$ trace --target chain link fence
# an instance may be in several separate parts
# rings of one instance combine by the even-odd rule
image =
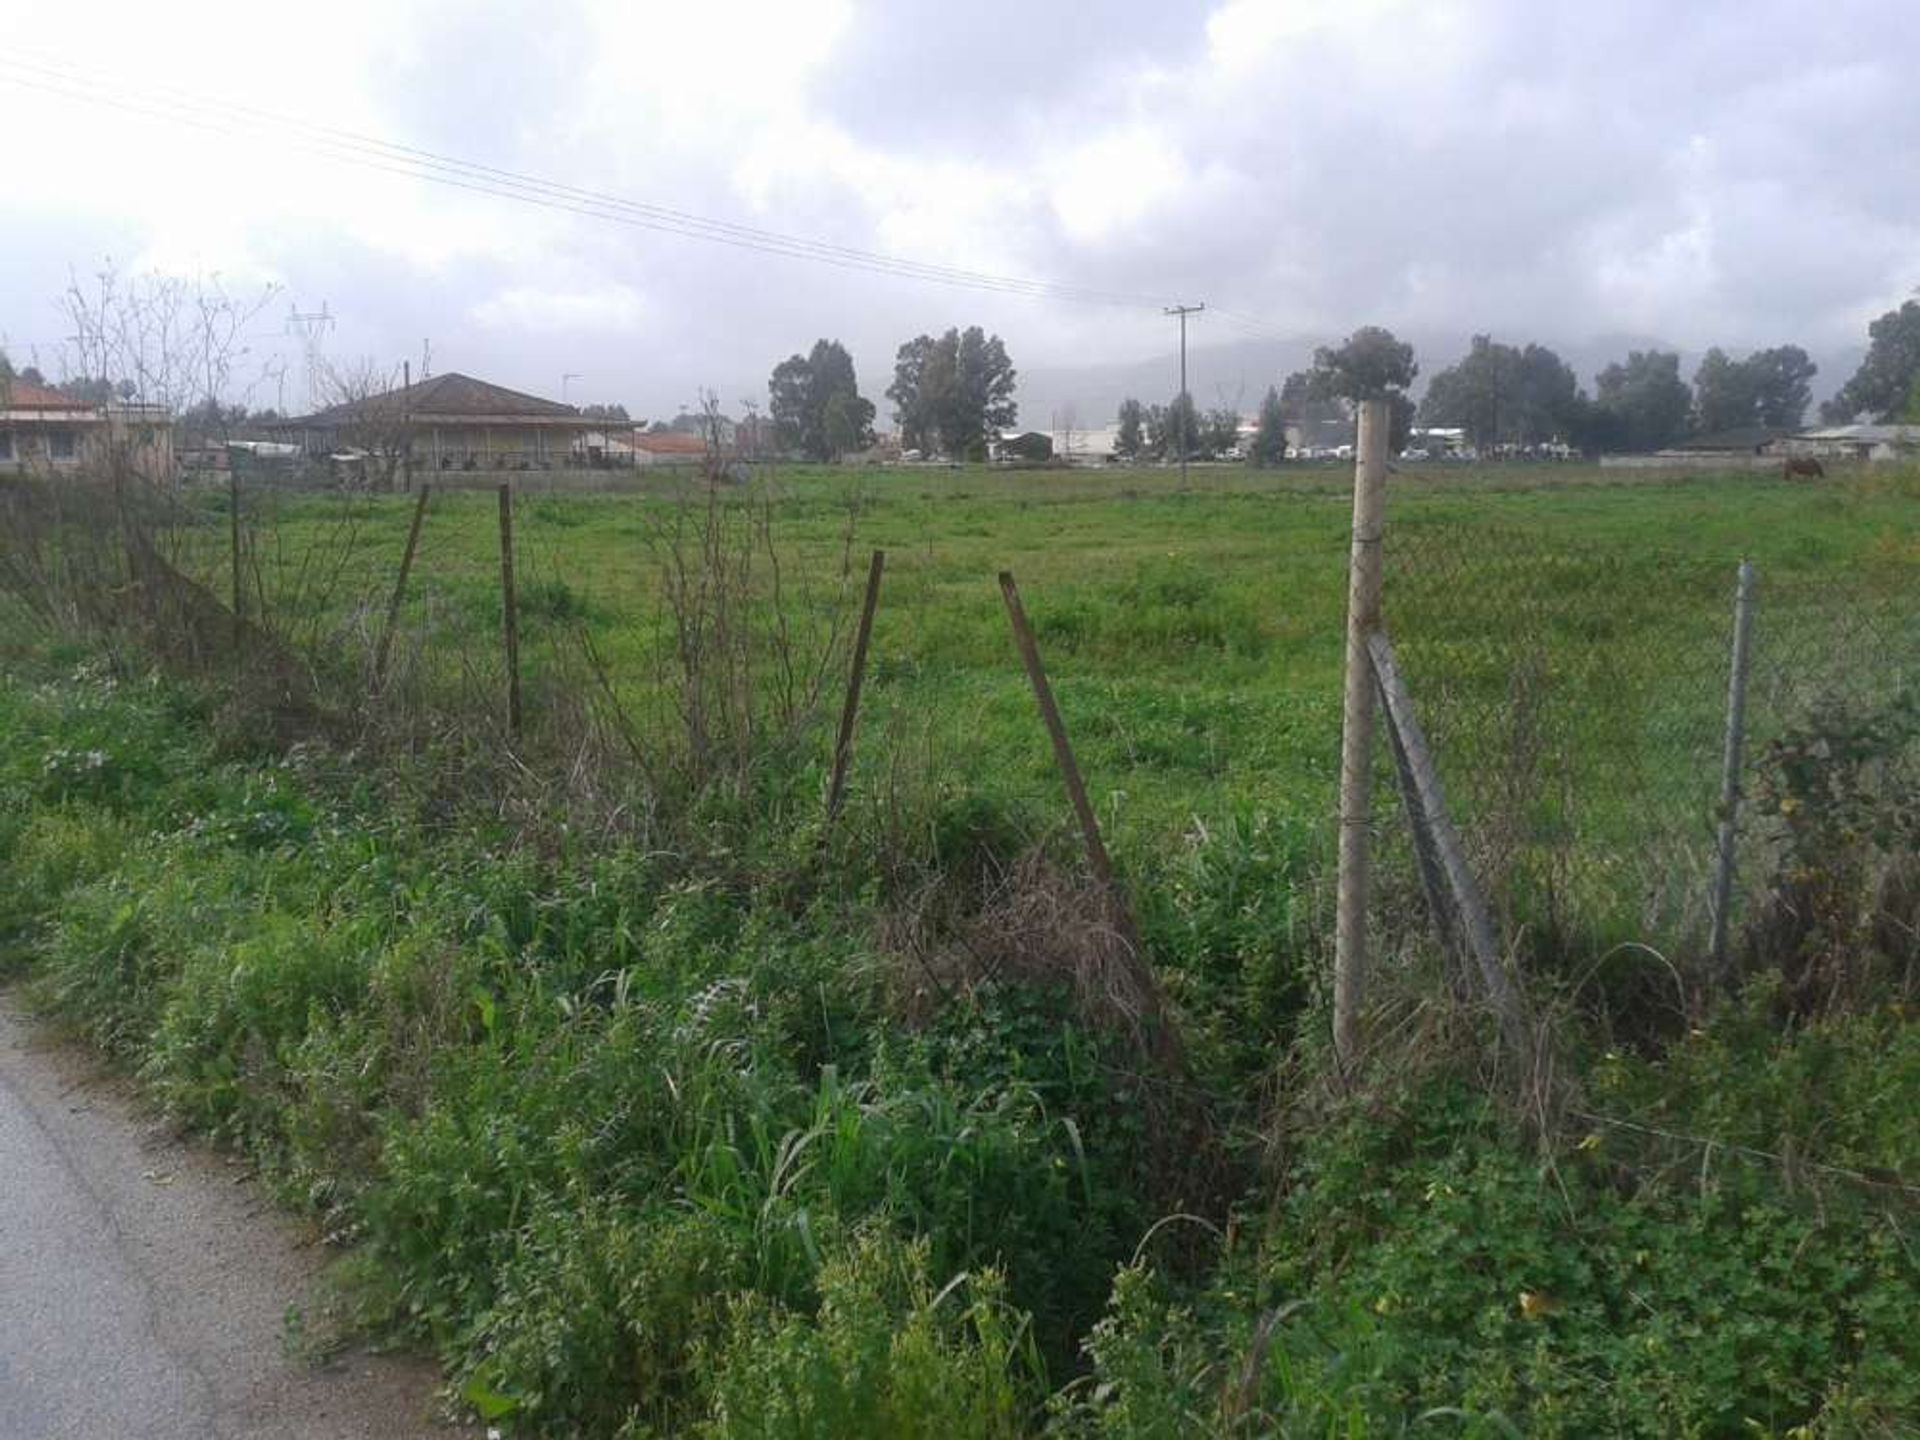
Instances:
[[[1474,866],[1508,934],[1645,942],[1682,954],[1700,953],[1709,931],[1723,779],[1738,557],[1712,558],[1627,541],[1611,544],[1483,525],[1413,524],[1390,529],[1385,548],[1384,617]],[[1874,714],[1920,683],[1920,565],[1893,547],[1837,577],[1831,564],[1815,575],[1785,564],[1756,564],[1732,921],[1778,863],[1778,824],[1752,803],[1773,743],[1828,714]],[[1894,785],[1917,758],[1911,740],[1882,777]],[[1389,827],[1387,903],[1404,856]],[[1385,766],[1376,807],[1397,805]]]

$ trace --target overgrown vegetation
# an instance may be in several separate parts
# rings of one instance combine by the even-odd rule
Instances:
[[[1404,882],[1382,874],[1395,960],[1382,979],[1365,1082],[1335,1084],[1323,1039],[1325,840],[1339,647],[1340,497],[1295,483],[1181,497],[1024,488],[969,473],[853,497],[810,475],[773,500],[548,499],[525,509],[529,734],[509,754],[498,713],[486,502],[436,507],[391,681],[351,712],[390,576],[399,506],[363,507],[367,549],[316,499],[257,516],[254,652],[300,656],[301,697],[82,612],[108,544],[70,581],[43,564],[6,592],[58,599],[9,631],[0,708],[0,972],[140,1075],[189,1124],[255,1154],[281,1194],[344,1247],[336,1325],[419,1341],[445,1357],[453,1403],[525,1434],[1222,1436],[1240,1434],[1903,1434],[1920,1422],[1920,1276],[1912,1241],[1920,1046],[1914,1027],[1912,694],[1875,692],[1763,738],[1754,789],[1772,863],[1754,872],[1737,985],[1653,1012],[1614,950],[1627,908],[1595,878],[1513,907],[1528,977],[1553,1027],[1561,1077],[1545,1107],[1501,1072],[1488,1019],[1457,999]],[[1564,526],[1596,543],[1643,537],[1686,513],[1713,554],[1752,526],[1778,565],[1907,574],[1896,527],[1912,495],[1866,486],[1824,498],[1746,479],[1648,487],[1412,495],[1409,520]],[[982,559],[1018,568],[1128,887],[1147,964],[1125,964],[1053,818],[1062,811]],[[837,830],[819,820],[831,683],[842,671],[850,527],[892,552],[853,802]],[[1617,638],[1595,619],[1584,643],[1609,656],[1697,633],[1692,579],[1650,566]],[[1549,878],[1539,791],[1513,796],[1517,875]],[[168,567],[191,578],[216,530],[179,526]],[[1511,614],[1458,604],[1492,638]],[[1467,680],[1474,649],[1436,631]],[[1789,538],[1758,533],[1787,514],[1810,520]]]

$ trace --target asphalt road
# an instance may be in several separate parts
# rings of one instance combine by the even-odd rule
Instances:
[[[289,1307],[304,1307],[325,1254],[270,1208],[267,1198],[229,1161],[178,1140],[139,1109],[125,1087],[74,1048],[49,1039],[0,991],[0,1436],[8,1440],[362,1440],[458,1436],[432,1418],[435,1371],[417,1360],[350,1354],[321,1369],[289,1355],[283,1340]]]

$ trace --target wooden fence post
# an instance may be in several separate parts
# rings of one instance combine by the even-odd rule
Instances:
[[[377,649],[375,661],[375,686],[384,684],[391,645],[405,593],[431,491],[431,485],[423,483],[419,489],[402,558]]]
[[[1711,916],[1712,927],[1710,951],[1714,982],[1725,980],[1737,842],[1745,734],[1745,711],[1751,656],[1751,636],[1754,600],[1754,570],[1750,560],[1742,560],[1737,575],[1723,759],[1723,770]]]
[[[843,803],[871,633],[884,568],[885,552],[876,548],[872,553],[864,600],[856,637],[847,692],[834,749],[826,812],[829,825],[836,819]]]
[[[504,645],[507,672],[509,733],[516,738],[521,734],[522,720],[513,542],[512,489],[510,482],[498,485],[500,547],[502,582]]]
[[[1349,1070],[1359,1061],[1359,1022],[1366,982],[1374,681],[1366,642],[1380,622],[1383,526],[1390,411],[1386,399],[1369,399],[1360,406],[1353,504],[1339,810],[1337,909],[1334,987],[1334,1045],[1341,1069]]]
[[[1055,753],[1055,757],[1081,829],[1089,865],[1096,880],[1114,904],[1117,918],[1128,914],[1117,893],[1111,863],[1075,757],[1011,572],[1001,571],[998,576],[1015,638]],[[1130,918],[1123,921],[1128,937],[1132,941]]]

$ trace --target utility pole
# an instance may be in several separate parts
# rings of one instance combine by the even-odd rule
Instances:
[[[1188,392],[1187,367],[1187,317],[1204,311],[1206,304],[1202,303],[1193,305],[1183,304],[1164,308],[1163,314],[1178,317],[1180,334],[1180,377],[1179,402],[1181,485],[1183,491],[1188,487],[1188,456],[1190,448],[1190,437],[1188,433],[1188,417],[1192,408]]]
[[[328,304],[324,302],[319,311],[302,313],[290,307],[287,323],[288,333],[300,337],[305,353],[307,397],[308,411],[317,411],[321,406],[321,390],[325,372],[323,349],[325,334],[334,327],[335,319],[331,314]]]
[[[565,372],[562,377],[562,403],[568,403],[569,386],[572,381],[586,377],[577,372]]]

